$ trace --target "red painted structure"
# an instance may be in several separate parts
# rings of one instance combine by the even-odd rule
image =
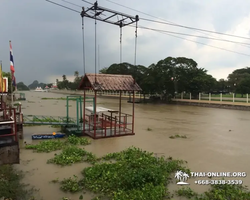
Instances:
[[[102,74],[86,74],[81,81],[79,89],[84,91],[83,98],[83,115],[85,120],[83,120],[83,135],[87,135],[95,139],[102,138],[122,136],[135,134],[134,129],[135,105],[135,92],[141,91],[140,87],[135,81],[131,75],[124,75]],[[108,91],[120,92],[119,101],[119,106],[117,110],[103,108],[94,106],[93,110],[86,106],[85,98],[86,100],[86,90],[93,90],[94,94],[95,106],[97,99],[97,92]],[[132,93],[132,114],[127,114],[122,112],[121,106],[122,92],[128,92]]]
[[[0,118],[0,165],[7,164],[19,164],[20,161],[19,156],[19,141],[17,129],[16,118],[17,120],[16,112],[16,108],[12,108],[7,106],[5,102],[3,100],[3,96],[1,96]]]

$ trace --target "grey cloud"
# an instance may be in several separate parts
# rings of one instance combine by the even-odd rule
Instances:
[[[8,40],[12,40],[17,81],[23,81],[28,85],[34,80],[54,82],[51,77],[58,77],[60,80],[63,73],[67,76],[72,76],[76,70],[83,74],[82,41],[81,19],[80,15],[42,0],[13,0],[11,1],[1,1],[0,24],[1,29],[0,46],[0,60],[3,60],[3,65],[4,71],[9,71],[9,48]],[[218,31],[228,31],[237,25],[248,13],[249,3],[242,0],[228,3],[228,1],[223,0],[214,2],[193,0],[189,1],[171,0],[166,2],[146,0],[139,3],[133,0],[123,1],[120,0],[116,2],[155,16],[184,25],[205,28],[212,23],[214,28]],[[237,55],[223,52],[222,54],[234,59],[214,56],[213,48],[207,55],[205,49],[210,48],[203,45],[197,45],[193,49],[193,43],[155,32],[138,29],[138,35],[137,64],[148,66],[153,63],[168,56],[187,56],[192,58],[197,61],[199,65],[209,70],[214,69],[218,66],[227,67],[239,66],[241,63],[244,68],[248,61],[247,57]],[[97,68],[107,67],[114,63],[120,63],[119,31],[119,27],[97,21],[97,46],[100,54],[97,59]],[[85,18],[85,54],[86,72],[95,72],[94,20]],[[123,31],[123,62],[127,62],[134,63],[134,28],[125,27]],[[133,16],[137,14],[142,18],[152,18],[141,13],[118,6],[107,1],[98,1],[101,6],[129,14]],[[180,28],[149,23],[141,19],[138,25],[185,33],[200,34],[196,32]],[[53,0],[80,11],[82,9],[70,5],[58,0]],[[191,38],[190,39],[208,44],[212,41]],[[71,1],[80,5],[84,5],[81,1],[77,0]],[[204,55],[201,60],[200,54]]]

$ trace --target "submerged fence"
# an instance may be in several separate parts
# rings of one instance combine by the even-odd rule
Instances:
[[[175,99],[184,99],[205,101],[218,101],[235,102],[241,102],[250,103],[250,95],[248,94],[243,94],[245,95],[230,93],[232,94],[214,94],[208,93],[210,94],[199,93],[198,96],[196,94],[195,96],[190,93],[178,93],[180,94],[176,94]]]
[[[210,94],[201,93],[197,94],[199,95],[194,95],[190,93],[179,93],[175,95],[174,99],[184,99],[191,100],[210,101],[215,101],[234,102],[241,102],[250,103],[250,94],[243,94],[245,95],[231,93],[231,94],[215,94],[209,93]],[[74,94],[78,95],[83,94],[83,91],[63,90],[54,90],[50,92],[69,94]],[[109,91],[105,91],[103,92],[98,92],[98,95],[101,96],[116,96],[118,97],[120,95],[119,92]],[[136,92],[135,95],[136,98],[142,98],[144,97],[142,93]],[[122,92],[122,97],[129,97],[129,92]],[[85,92],[90,95],[94,95],[94,91],[90,90],[89,90]],[[146,94],[144,98],[149,99],[151,95],[150,94]]]
[[[75,90],[52,90],[49,92],[58,93],[69,94],[73,94],[78,95],[83,94],[83,91]],[[96,93],[100,96],[117,96],[117,98],[120,94],[119,92],[111,91],[104,91],[102,92],[101,92]],[[139,92],[135,92],[135,97],[138,98],[142,98],[145,96]],[[122,92],[122,97],[128,97],[130,96],[129,92]],[[93,95],[94,95],[94,91],[92,90],[88,90],[87,89],[86,94]],[[151,96],[146,94],[145,97],[148,98]],[[132,93],[131,96],[132,98]]]

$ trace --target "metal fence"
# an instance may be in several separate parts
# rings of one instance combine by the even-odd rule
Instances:
[[[214,94],[208,93],[210,94],[199,93],[197,97],[197,95],[193,95],[190,93],[178,93],[180,94],[176,94],[175,99],[187,99],[191,100],[210,101],[218,101],[235,102],[242,102],[249,103],[250,101],[249,96],[250,98],[250,95],[248,94],[243,94],[245,95],[231,93],[229,94]]]

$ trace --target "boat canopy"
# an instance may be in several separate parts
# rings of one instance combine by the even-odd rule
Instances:
[[[105,112],[112,111],[114,110],[102,107],[96,107],[96,113],[98,114],[102,112]],[[85,107],[86,110],[92,113],[94,113],[94,109],[93,106],[89,106],[91,107]]]

